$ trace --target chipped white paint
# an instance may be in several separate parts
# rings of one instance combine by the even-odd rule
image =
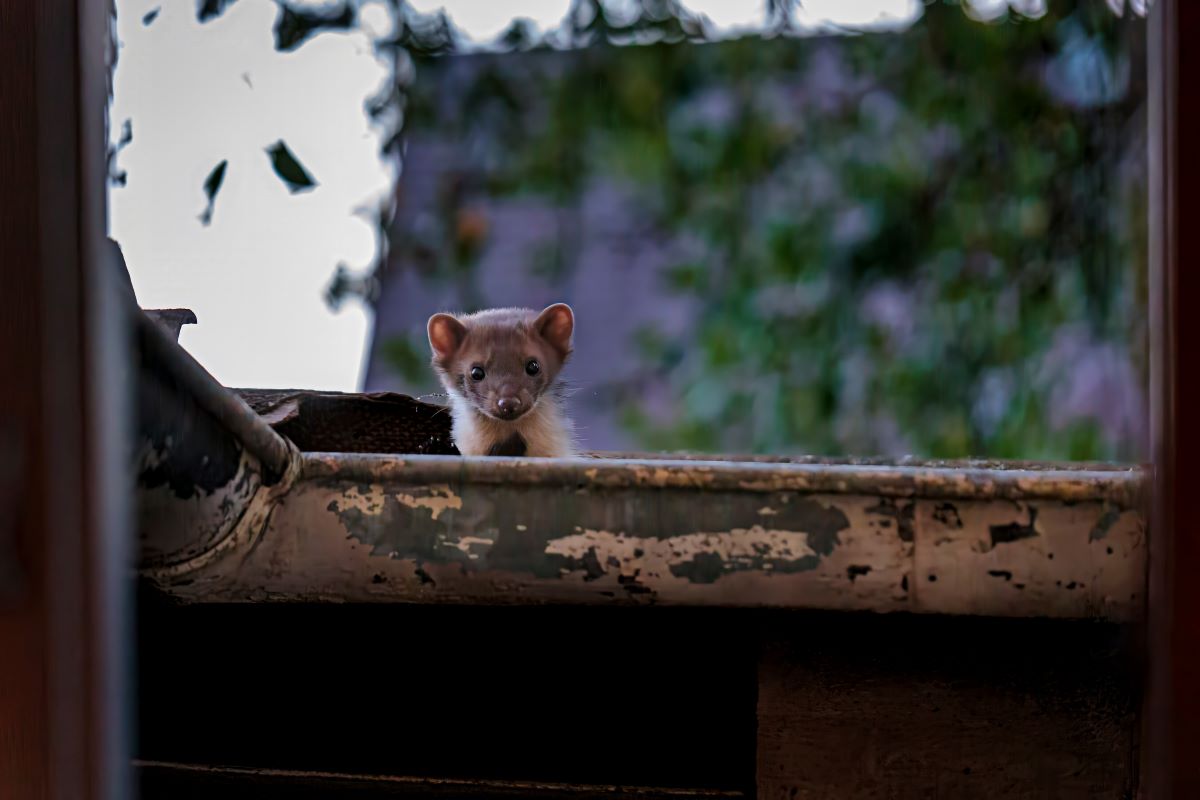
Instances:
[[[382,514],[385,492],[381,484],[369,484],[365,493],[359,485],[352,486],[343,491],[337,499],[338,510],[344,512],[352,509],[356,509],[365,515],[376,516]]]
[[[433,520],[438,520],[441,514],[448,509],[458,510],[462,508],[462,499],[446,485],[428,486],[429,495],[420,496],[409,494],[396,494],[396,499],[401,503],[411,508],[424,508],[430,510]]]
[[[440,535],[438,545],[442,547],[456,549],[467,555],[469,559],[475,560],[492,547],[495,542],[491,539],[474,536],[463,536],[452,539]]]
[[[808,544],[808,534],[803,532],[775,530],[754,526],[747,529],[735,529],[727,532],[697,533],[658,539],[632,537],[622,533],[587,529],[581,533],[551,540],[546,544],[545,553],[581,560],[592,549],[604,564],[610,557],[624,565],[634,565],[627,570],[623,567],[620,573],[631,577],[636,569],[642,569],[649,575],[670,574],[670,568],[694,561],[698,555],[715,555],[728,564],[748,568],[758,563],[773,561],[793,561],[817,555]]]
[[[448,509],[462,509],[462,499],[451,490],[448,485],[426,487],[427,495],[400,492],[393,495],[397,502],[414,509],[422,508],[430,511],[432,520],[437,520]],[[379,516],[383,513],[385,500],[387,493],[381,484],[373,483],[366,486],[353,485],[344,490],[335,501],[339,512],[357,510],[365,515]]]
[[[659,538],[632,536],[623,531],[592,529],[548,540],[546,554],[573,559],[568,566],[560,569],[559,592],[579,592],[581,596],[599,594],[636,600],[651,596],[658,602],[691,604],[758,605],[843,609],[910,610],[906,585],[912,569],[912,543],[903,540],[896,525],[871,511],[880,502],[875,498],[815,496],[819,504],[843,511],[849,526],[838,534],[832,552],[823,555],[813,550],[809,533],[756,525],[717,533],[701,533]],[[697,555],[715,556],[709,565],[694,564]],[[629,588],[653,591],[653,595],[629,594]],[[523,589],[530,592],[551,588],[544,584]]]

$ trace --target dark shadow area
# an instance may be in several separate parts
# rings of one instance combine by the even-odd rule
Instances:
[[[979,790],[994,789],[997,765],[1019,770],[1022,761],[1005,754],[1023,747],[1013,721],[1034,720],[1023,736],[1060,742],[1090,777],[1100,773],[1108,786],[1133,779],[1137,665],[1130,662],[1129,629],[1107,624],[888,615],[655,608],[387,606],[249,606],[170,607],[146,597],[141,609],[139,759],[211,766],[454,779],[454,796],[506,796],[491,784],[472,789],[470,780],[754,791],[756,738],[762,760],[799,735],[815,748],[806,762],[813,785],[842,786],[870,742],[903,754],[925,768],[974,772]],[[323,784],[280,776],[192,775],[177,784],[152,770],[144,773],[146,798],[202,795],[156,794],[155,787],[221,788],[221,797],[317,797]],[[338,794],[377,796],[445,796],[446,789],[338,781]],[[979,749],[990,738],[991,757]]]

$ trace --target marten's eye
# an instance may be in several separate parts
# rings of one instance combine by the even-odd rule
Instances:
[[[530,359],[527,363],[525,369],[528,375],[532,376],[537,375],[540,371],[540,363],[535,359]]]
[[[485,378],[485,373],[484,369],[478,366],[476,366],[471,369],[470,374],[471,378],[476,382],[481,381]]]

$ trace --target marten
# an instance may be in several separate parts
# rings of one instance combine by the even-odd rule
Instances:
[[[528,309],[511,308],[487,310],[468,315],[436,314],[429,319],[427,329],[433,356],[432,365],[450,398],[453,440],[463,455],[551,457],[566,457],[576,454],[573,426],[563,410],[563,388],[557,377],[572,352],[574,313],[568,305],[559,302],[539,312]]]

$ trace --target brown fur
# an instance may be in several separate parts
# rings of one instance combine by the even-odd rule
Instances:
[[[556,379],[571,353],[574,315],[566,304],[554,304],[540,313],[529,309],[495,309],[467,315],[434,314],[427,325],[433,357],[433,366],[451,399],[454,441],[463,455],[518,454],[535,457],[563,457],[575,454],[572,427],[561,406],[560,387]],[[536,374],[529,374],[529,362],[537,361]],[[477,380],[472,371],[481,368],[484,377]]]

